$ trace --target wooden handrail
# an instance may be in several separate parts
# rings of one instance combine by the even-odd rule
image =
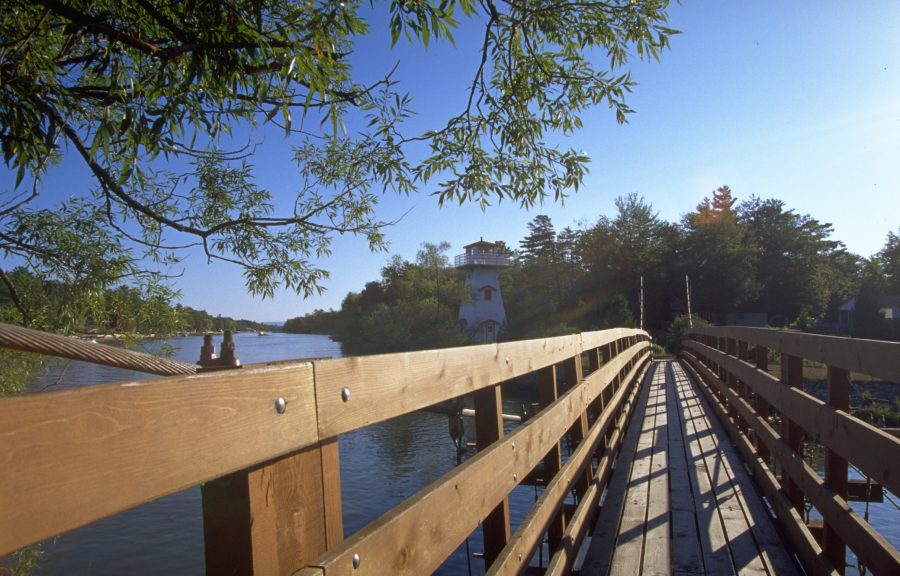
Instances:
[[[718,338],[731,339],[780,351],[782,354],[800,357],[804,359],[869,375],[889,381],[900,382],[900,343],[892,342],[809,334],[795,331],[758,328],[728,326],[730,327],[699,327],[691,329],[691,334],[712,336]]]
[[[863,564],[877,574],[900,574],[900,552],[847,505],[847,462],[895,494],[900,493],[900,439],[849,415],[849,372],[853,371],[888,380],[900,381],[900,344],[896,343],[810,335],[794,332],[734,327],[705,327],[692,330],[683,339],[683,358],[715,407],[769,499],[805,568],[812,573],[829,573],[833,568],[843,574],[845,546],[849,546]],[[828,365],[828,398],[825,402],[802,391],[802,360],[807,359]],[[825,479],[803,460],[799,445],[803,434],[827,449]],[[813,532],[802,520],[804,500],[816,508],[824,519],[824,529]],[[769,375],[765,357],[771,349],[780,352],[782,359],[782,379]],[[782,426],[778,431],[769,420],[770,407],[781,414]],[[749,347],[756,347],[756,366],[746,361]],[[782,475],[777,479],[770,455],[777,463]]]
[[[0,399],[0,555],[202,482],[208,573],[238,568],[245,572],[289,574],[308,565],[310,573],[351,570],[355,573],[421,573],[435,569],[473,529],[569,435],[578,448],[544,493],[545,508],[513,535],[495,544],[500,552],[496,570],[522,570],[527,564],[570,488],[581,482],[581,509],[564,525],[566,542],[581,540],[602,492],[643,372],[650,360],[648,335],[640,330],[618,329],[555,338],[390,355],[249,366],[240,370],[73,389]],[[503,382],[532,373],[560,370],[569,364],[566,392],[528,421],[343,543],[340,515],[340,483],[336,436],[359,428],[481,390],[499,389]],[[554,558],[558,566],[571,566],[573,548],[560,545]],[[443,527],[424,529],[435,516],[443,519]],[[582,380],[581,358],[586,358],[586,377]],[[224,545],[244,540],[247,547]]]

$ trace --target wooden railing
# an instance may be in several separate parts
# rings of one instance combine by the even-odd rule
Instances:
[[[650,361],[649,340],[641,330],[616,329],[557,338],[380,356],[277,363],[227,371],[34,394],[0,400],[0,555],[201,483],[207,573],[306,574],[424,574],[435,570],[480,524],[483,528],[486,563],[490,574],[522,572],[546,537],[551,545],[550,573],[567,572],[590,524],[633,407],[642,375]],[[347,539],[343,535],[337,437],[352,430],[473,393],[479,453]],[[545,408],[504,437],[500,407],[503,382],[533,373]],[[546,489],[516,531],[511,532],[507,497],[516,485],[539,480]],[[566,438],[576,447],[563,463],[560,443]],[[563,500],[574,489],[579,506],[571,511]]]
[[[860,563],[876,574],[900,574],[900,553],[874,528],[848,505],[848,462],[873,482],[896,495],[900,495],[900,440],[850,415],[850,372],[866,374],[887,382],[900,382],[900,344],[803,334],[794,332],[735,327],[695,328],[683,340],[683,357],[706,388],[706,392],[772,506],[789,541],[809,574],[844,573],[846,546],[855,553]],[[803,391],[804,363],[827,367],[827,401],[820,400]],[[824,478],[801,456],[804,439],[824,446],[826,451]],[[769,351],[777,351],[780,356],[780,378],[769,373]],[[822,516],[822,524],[804,521],[805,504],[811,505]]]

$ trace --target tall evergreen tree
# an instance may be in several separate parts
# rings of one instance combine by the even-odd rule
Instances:
[[[682,224],[686,234],[679,250],[679,260],[683,273],[689,275],[691,280],[693,310],[700,312],[710,312],[720,317],[731,311],[735,311],[758,293],[755,272],[756,249],[743,226],[739,222],[733,206],[735,202],[728,187],[724,186],[714,191],[712,199],[706,198],[698,205],[696,211],[685,215]]]

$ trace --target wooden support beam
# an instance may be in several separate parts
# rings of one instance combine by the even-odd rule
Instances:
[[[850,375],[849,370],[828,366],[827,371],[827,384],[828,404],[838,410],[842,410],[849,413],[850,407]],[[847,460],[831,450],[827,450],[825,464],[825,482],[837,496],[847,500],[848,490],[848,465]],[[845,571],[846,545],[827,521],[824,526],[823,542],[825,552],[832,563],[842,575]]]
[[[563,363],[564,368],[565,378],[567,388],[572,389],[580,385],[583,380],[582,361],[581,355],[576,355]],[[569,434],[572,442],[573,450],[584,440],[588,433],[587,407],[585,405],[580,413],[579,417],[570,429]],[[575,483],[575,489],[576,497],[580,500],[586,493],[591,481],[593,475],[593,471],[589,463],[582,475]]]
[[[542,408],[548,406],[557,400],[558,396],[557,375],[556,365],[545,368],[538,372],[538,390],[539,398]],[[543,486],[547,484],[559,471],[562,465],[560,445],[558,440],[544,458],[542,472]],[[548,540],[549,554],[552,555],[558,547],[560,543],[565,530],[565,514],[560,511],[553,516],[548,529]]]
[[[744,362],[748,362],[748,343],[745,341],[737,341],[737,355],[738,359]],[[735,378],[735,382],[737,387],[737,391],[740,397],[747,399],[748,397],[748,392],[745,384],[742,380]],[[749,428],[745,420],[738,414],[738,419],[740,427],[740,431],[744,434],[749,434]]]
[[[755,345],[756,368],[764,373],[768,373],[768,348],[760,345]],[[756,393],[756,410],[759,415],[764,421],[768,422],[769,416],[769,402],[763,395]],[[755,444],[758,452],[761,459],[767,466],[771,466],[769,455],[771,454],[765,443],[761,442],[757,435]]]
[[[490,387],[477,390],[474,395],[476,415],[475,419],[478,451],[484,450],[504,435],[502,415],[502,397],[500,384]],[[484,546],[484,558],[486,566],[490,566],[509,540],[510,536],[509,501],[505,496],[502,501],[485,517],[482,523]]]
[[[803,374],[802,369],[802,357],[782,354],[781,363],[782,384],[792,388],[802,389]],[[797,424],[782,414],[782,436],[793,451],[799,454],[801,450],[803,431]],[[804,512],[804,495],[797,485],[787,474],[782,473],[782,482],[786,494],[798,512]]]
[[[206,574],[292,574],[343,540],[338,450],[336,438],[261,467],[232,474],[205,484],[202,488]]]

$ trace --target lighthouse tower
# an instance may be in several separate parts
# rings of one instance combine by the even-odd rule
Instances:
[[[505,323],[506,319],[499,282],[499,270],[511,264],[510,257],[500,254],[499,244],[482,241],[465,246],[465,253],[455,257],[454,265],[465,272],[465,281],[472,294],[471,301],[462,303],[459,312],[459,322],[472,336],[472,340],[477,343],[489,343],[497,340],[500,327]]]

